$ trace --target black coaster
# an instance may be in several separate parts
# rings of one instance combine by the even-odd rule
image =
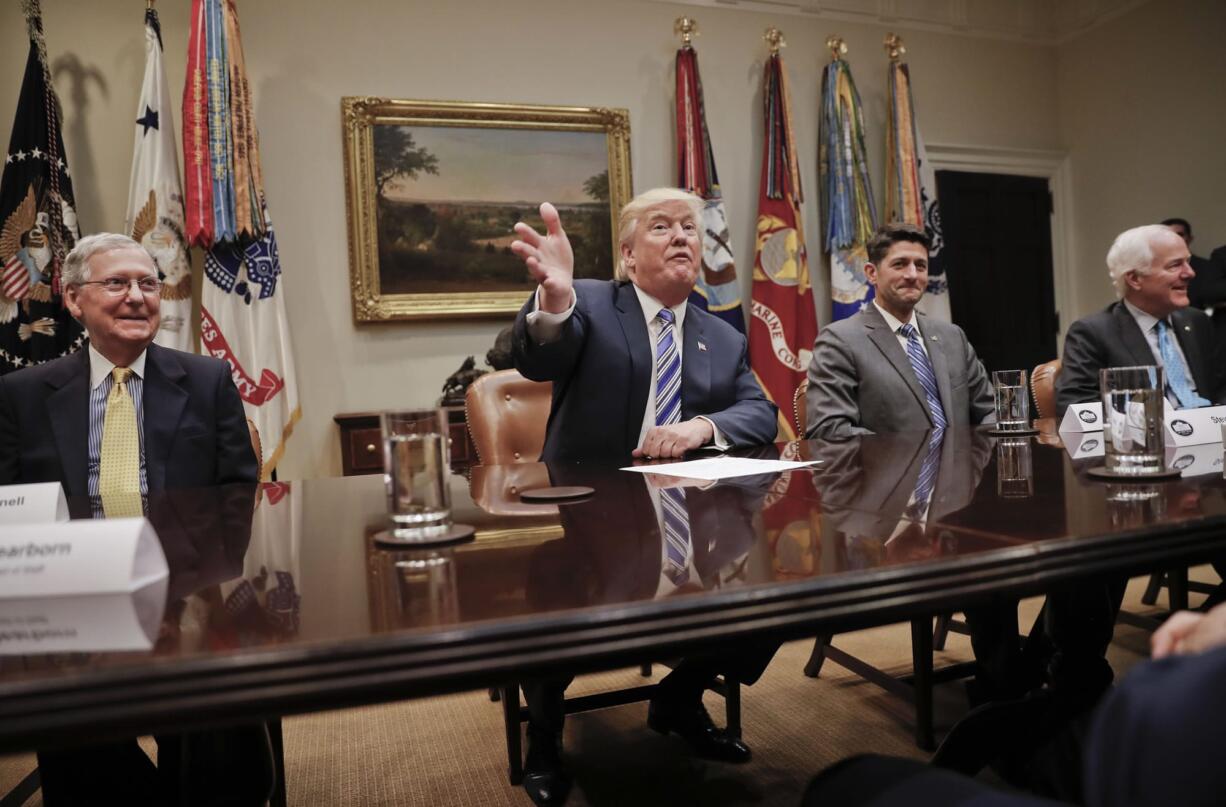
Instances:
[[[448,531],[435,535],[408,537],[397,536],[393,531],[389,530],[380,531],[373,536],[377,544],[387,548],[400,548],[430,546],[457,543],[472,539],[475,534],[475,528],[469,525],[461,524],[452,524]]]
[[[521,492],[521,500],[528,502],[562,502],[584,498],[594,493],[594,488],[583,486],[557,486],[533,489]]]
[[[1143,483],[1176,479],[1181,477],[1181,472],[1177,469],[1167,469],[1157,473],[1137,474],[1121,474],[1107,470],[1105,466],[1097,466],[1086,471],[1087,475],[1093,478],[1103,480],[1115,482],[1130,482]]]
[[[1000,430],[993,428],[988,428],[985,433],[994,436],[1006,437],[1013,436],[1031,436],[1039,434],[1039,430],[1035,429],[1011,430]]]

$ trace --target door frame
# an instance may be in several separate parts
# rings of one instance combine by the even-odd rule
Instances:
[[[1072,224],[1072,195],[1071,174],[1067,152],[1056,151],[944,144],[924,144],[934,171],[945,170],[1047,178],[1052,198],[1051,232],[1053,285],[1057,324],[1057,354],[1062,355],[1065,330],[1075,318],[1073,313],[1081,310],[1074,280],[1074,232]]]

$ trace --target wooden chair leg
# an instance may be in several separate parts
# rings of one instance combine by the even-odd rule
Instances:
[[[501,698],[503,707],[504,725],[508,758],[508,773],[510,784],[517,786],[522,783],[524,772],[521,739],[519,685],[515,684],[502,687]]]
[[[646,663],[641,665],[640,666],[640,673],[642,677],[651,677],[652,673],[652,663]]]
[[[32,771],[23,778],[12,790],[0,797],[0,807],[21,807],[41,788],[41,778],[39,768],[35,767]]]
[[[1141,602],[1146,605],[1155,605],[1165,577],[1164,572],[1156,572],[1151,574],[1145,591],[1141,598]]]
[[[491,702],[499,702],[501,698],[501,693],[498,687],[490,687],[488,690],[488,697]]]
[[[270,801],[270,807],[287,807],[287,786],[285,768],[282,723],[280,717],[268,721],[269,738],[273,754],[275,782]]]
[[[944,613],[937,616],[935,620],[935,626],[933,634],[933,646],[934,650],[941,651],[945,649],[947,639],[950,629],[950,623],[952,619],[952,614],[948,613]]]
[[[916,743],[922,750],[933,750],[935,746],[933,734],[933,708],[932,691],[933,659],[932,624],[931,617],[914,619],[911,624],[914,677],[913,681],[916,727]]]
[[[1181,567],[1170,570],[1165,574],[1168,588],[1168,601],[1171,612],[1188,609],[1188,576],[1186,567]]]
[[[742,735],[741,710],[741,687],[738,681],[726,677],[724,683],[726,727],[727,733],[737,739],[741,739]]]
[[[819,635],[816,639],[811,655],[804,668],[804,673],[807,677],[814,678],[818,677],[825,660],[825,655],[826,647],[830,645],[832,639],[832,635]]]

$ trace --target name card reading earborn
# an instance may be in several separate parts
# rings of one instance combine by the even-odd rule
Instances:
[[[59,482],[40,483],[0,486],[0,526],[23,524],[43,524],[67,521],[69,516],[67,505],[62,486]]]
[[[1057,431],[1062,434],[1099,431],[1103,430],[1102,402],[1090,402],[1092,403],[1073,404],[1068,407]]]
[[[71,521],[53,525],[18,525],[0,530],[0,599],[17,599],[35,597],[127,592],[135,590],[169,574],[166,559],[152,525],[144,518]]]
[[[1226,424],[1226,405],[1193,409],[1174,410],[1167,407],[1164,418],[1167,444],[1179,446],[1196,445],[1221,442],[1223,438],[1223,428]]]

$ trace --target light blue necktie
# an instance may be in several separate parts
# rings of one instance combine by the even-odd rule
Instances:
[[[1198,395],[1193,391],[1187,375],[1187,369],[1172,339],[1169,326],[1164,320],[1159,320],[1157,324],[1158,345],[1166,376],[1167,385],[1176,398],[1180,409],[1184,409],[1210,406],[1211,402]]]
[[[662,488],[660,498],[663,518],[664,534],[664,573],[675,586],[680,587],[689,582],[692,545],[689,517],[686,507],[684,490],[677,488]]]
[[[912,324],[908,323],[901,326],[898,332],[907,339],[906,352],[927,400],[935,429],[940,430],[946,428],[947,422],[941,403],[933,367],[918,338],[918,332]]]
[[[655,422],[657,426],[675,424],[681,421],[681,384],[680,357],[677,349],[674,322],[676,317],[670,309],[664,308],[656,315],[662,324],[657,343],[656,368]]]

